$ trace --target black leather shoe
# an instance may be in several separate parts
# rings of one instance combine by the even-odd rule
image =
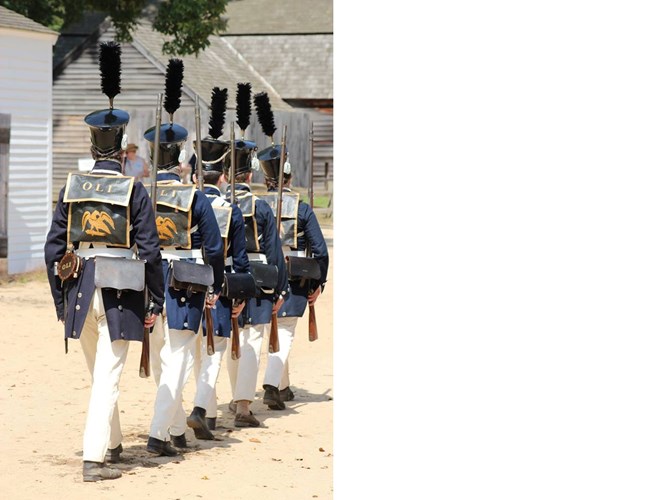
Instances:
[[[234,425],[237,427],[259,427],[260,423],[254,416],[251,411],[248,415],[236,414],[234,421]]]
[[[270,409],[275,410],[284,410],[286,407],[284,403],[281,399],[279,391],[277,387],[268,384],[264,384],[263,387],[265,390],[263,401]]]
[[[207,417],[206,419],[207,425],[209,430],[216,430],[216,417]]]
[[[109,463],[119,463],[120,461],[120,455],[123,451],[123,446],[122,448],[121,442],[116,448],[112,449],[109,448],[106,460]]]
[[[173,445],[177,448],[188,448],[188,444],[187,443],[185,434],[181,434],[183,435],[177,436],[171,435],[171,441]]]
[[[174,456],[178,455],[178,451],[171,446],[170,442],[164,441],[154,438],[150,436],[148,439],[146,450],[151,453],[156,454],[159,456]]]
[[[294,400],[295,396],[293,392],[288,385],[287,387],[279,391],[280,397],[282,401],[290,401]]]
[[[187,425],[194,430],[195,436],[197,439],[206,440],[214,440],[214,436],[211,432],[205,419],[206,410],[202,408],[198,407],[194,407],[193,411],[187,419]]]
[[[102,463],[87,461],[83,461],[83,482],[91,482],[109,479],[115,479],[123,476],[120,470],[106,466]]]

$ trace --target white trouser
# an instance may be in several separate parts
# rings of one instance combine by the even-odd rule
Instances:
[[[206,410],[206,417],[217,417],[217,409],[216,382],[219,374],[224,353],[228,344],[228,339],[220,336],[214,336],[214,355],[208,356],[207,352],[207,336],[200,335],[197,344],[197,348],[200,353],[200,362],[196,361],[194,367],[194,371],[196,382],[196,393],[193,405],[202,408]]]
[[[285,370],[299,317],[278,317],[277,321],[278,329],[278,335],[279,351],[275,353],[268,353],[267,366],[264,379],[264,384],[268,384],[280,389],[286,388],[289,384],[288,379],[288,370]],[[265,325],[265,333],[270,334],[271,324]],[[286,381],[286,385],[282,386],[280,385]]]
[[[129,345],[128,341],[118,340],[111,342],[100,289],[96,289],[80,337],[80,343],[89,371],[92,375],[92,386],[83,441],[83,461],[103,462],[108,448],[116,448],[122,440],[117,402],[119,395],[119,382],[126,359]]]
[[[159,387],[162,367],[161,352],[165,343],[164,329],[154,329],[150,337],[150,367],[157,387]],[[170,426],[170,433],[175,436],[183,435],[187,427],[186,422],[186,415],[182,405],[182,394],[179,398],[178,406],[176,410],[172,424]],[[164,325],[167,326],[166,317],[165,315]]]
[[[186,427],[186,418],[182,406],[182,391],[189,378],[192,368],[196,343],[195,334],[192,330],[177,330],[168,328],[167,317],[165,313],[158,317],[150,339],[152,371],[158,387],[154,408],[154,414],[150,429],[150,436],[164,441],[169,440],[170,433],[176,436],[184,434]]]
[[[232,360],[232,356],[227,356],[227,363],[233,398],[234,401],[246,400],[247,401],[254,401],[258,373],[260,361],[260,357],[264,328],[265,324],[257,324],[253,325],[248,325],[244,328],[239,328],[240,338],[240,348],[241,356],[239,360]],[[232,345],[229,339],[228,346]]]
[[[279,388],[281,390],[285,389],[285,388],[289,387],[290,383],[289,378],[289,360],[287,359],[285,363],[281,382]]]

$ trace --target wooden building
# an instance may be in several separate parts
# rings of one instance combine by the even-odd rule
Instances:
[[[0,122],[0,258],[3,270],[11,274],[26,272],[44,267],[44,244],[51,221],[52,121],[52,47],[57,39],[58,33],[4,7],[0,7]]]
[[[333,0],[238,0],[229,2],[224,16],[227,20],[227,31],[221,35],[278,93],[282,98],[296,110],[307,112],[314,131],[314,178],[325,182],[325,187],[332,180],[334,160],[333,147],[333,117],[334,107],[333,84],[333,52],[334,46],[333,23]]]

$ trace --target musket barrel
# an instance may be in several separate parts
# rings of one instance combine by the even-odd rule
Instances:
[[[196,144],[196,161],[197,183],[199,190],[203,191],[204,183],[202,162],[201,143],[201,130],[200,109],[200,105],[197,97],[195,104],[195,117],[196,139],[195,146]]]
[[[284,125],[281,146],[280,164],[279,171],[279,184],[278,189],[277,212],[277,216],[276,218],[278,234],[280,237],[281,225],[282,194],[283,190],[284,176],[284,166],[286,158],[286,145],[287,125]]]
[[[314,161],[314,137],[313,122],[312,120],[309,134],[310,142],[310,161],[309,184],[309,203],[311,208],[313,208],[313,183]]]
[[[230,145],[231,153],[230,181],[231,187],[231,195],[230,200],[231,204],[235,204],[235,183],[236,161],[235,133],[234,123],[231,123]]]
[[[151,196],[153,208],[155,214],[157,199],[157,191],[156,187],[157,183],[157,176],[159,157],[160,134],[161,122],[161,115],[163,94],[159,92],[156,111],[156,120],[154,140],[154,146],[152,162]]]

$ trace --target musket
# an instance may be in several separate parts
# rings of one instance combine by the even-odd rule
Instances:
[[[207,304],[204,306],[204,310],[206,321],[206,330],[207,350],[207,354],[210,356],[214,354],[214,324],[211,309]],[[208,296],[211,292],[210,290]]]
[[[230,199],[231,205],[235,205],[235,182],[236,160],[235,134],[234,123],[231,123],[230,146],[231,155],[230,176],[231,194]],[[231,315],[231,326],[232,330],[231,335],[231,357],[234,361],[241,357],[239,338],[239,331],[238,318],[233,318]],[[233,308],[238,304],[238,300],[233,300]]]
[[[195,103],[195,117],[196,139],[195,146],[197,178],[197,184],[200,191],[203,191],[204,185],[202,162],[201,142],[201,138],[200,106],[198,98]]]
[[[161,123],[161,116],[163,93],[158,94],[156,113],[156,118],[153,155],[152,162],[151,198],[154,214],[154,220],[156,219],[157,197],[157,174],[159,158],[160,133]],[[141,357],[140,362],[139,375],[142,379],[150,376],[150,356],[149,335],[153,328],[144,327],[143,340]],[[145,304],[147,308],[147,316],[150,316],[154,304],[150,301],[148,288],[145,287]]]
[[[283,133],[281,141],[281,148],[279,172],[279,180],[276,218],[278,235],[280,236],[281,232],[281,222],[282,200],[284,177],[284,166],[286,159],[286,143],[287,125],[284,125],[283,129]],[[279,352],[278,326],[277,323],[277,312],[272,313],[269,343],[269,352],[274,353]]]
[[[312,210],[313,208],[313,176],[314,150],[313,145],[314,141],[313,134],[313,123],[312,121],[309,135],[310,139],[310,163],[309,186],[309,205]],[[309,341],[314,341],[318,339],[318,332],[316,320],[315,305],[313,304],[309,304],[308,327],[308,331]],[[312,257],[311,246],[308,242],[306,249],[306,257]]]
[[[198,189],[203,192],[204,186],[204,182],[202,162],[201,141],[201,131],[200,106],[198,98],[195,102],[195,120],[196,136],[195,149],[196,161],[197,181]],[[206,330],[207,354],[210,356],[214,354],[214,327],[211,308],[206,302],[204,305],[204,313],[206,321]],[[207,260],[204,255],[204,262],[207,262]],[[207,300],[209,293],[205,295]]]
[[[281,227],[281,217],[282,201],[282,197],[284,178],[284,164],[286,160],[286,143],[287,125],[284,125],[283,129],[283,133],[281,143],[280,167],[279,168],[279,184],[278,191],[277,212],[276,219],[277,225],[278,235],[280,235]]]
[[[313,210],[313,181],[314,145],[314,137],[313,122],[311,122],[310,130],[309,134],[310,142],[310,160],[309,183],[309,205]]]

